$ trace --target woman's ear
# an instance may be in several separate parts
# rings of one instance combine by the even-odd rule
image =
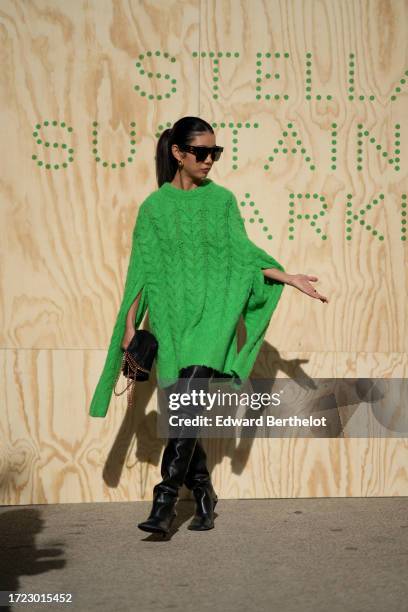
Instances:
[[[173,155],[176,160],[178,161],[179,157],[178,158],[179,152],[179,150],[177,145],[176,144],[172,144],[171,149]]]

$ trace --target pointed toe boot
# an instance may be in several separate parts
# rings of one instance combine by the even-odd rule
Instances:
[[[204,530],[208,530],[214,528],[214,510],[218,500],[218,498],[213,488],[211,483],[194,486],[193,492],[196,502],[196,509],[195,514],[191,522],[188,526],[188,530],[195,530],[199,531]]]
[[[160,533],[165,535],[169,532],[172,523],[177,513],[175,507],[178,500],[178,497],[172,493],[156,489],[154,492],[153,506],[149,516],[146,521],[139,523],[138,528],[144,531],[152,533]]]

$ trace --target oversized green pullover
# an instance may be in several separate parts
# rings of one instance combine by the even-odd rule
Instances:
[[[266,333],[268,325],[282,293],[284,284],[265,277],[262,268],[284,269],[274,258],[252,242],[248,236],[233,192],[209,179],[204,179],[200,186],[190,190],[182,190],[167,182],[148,196],[140,205],[133,232],[132,245],[123,297],[113,330],[104,365],[90,405],[90,416],[105,417],[109,406],[115,382],[121,367],[123,352],[121,345],[126,326],[127,313],[138,294],[142,291],[134,322],[137,330],[148,308],[150,330],[158,340],[158,351],[155,363],[158,388],[162,388],[176,381],[180,369],[195,364],[204,365],[233,376],[232,383],[237,389],[249,376]],[[241,313],[246,327],[246,340],[239,353],[237,349],[237,326]]]

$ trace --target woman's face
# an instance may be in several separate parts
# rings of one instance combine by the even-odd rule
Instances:
[[[207,177],[210,170],[214,162],[213,161],[209,153],[204,161],[198,162],[196,160],[195,154],[190,152],[179,151],[177,145],[172,145],[173,154],[174,154],[177,160],[182,160],[183,164],[182,172],[195,180],[201,180]],[[215,134],[208,132],[204,132],[201,134],[197,135],[193,141],[189,144],[193,146],[199,146],[212,147],[216,145]]]

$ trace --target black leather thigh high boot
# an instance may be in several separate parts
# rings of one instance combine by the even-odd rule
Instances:
[[[179,489],[184,482],[197,441],[197,435],[187,437],[181,436],[169,438],[162,457],[161,470],[162,481],[154,486],[153,493],[153,505],[148,519],[137,526],[142,530],[152,532],[168,533],[172,522],[177,514],[175,507],[178,500]],[[180,371],[180,376],[176,390],[181,393],[187,393],[195,389],[203,388],[203,383],[211,377],[213,370],[205,366],[193,365]],[[203,406],[188,405],[178,411],[180,415],[193,416],[202,412]],[[185,427],[181,432],[185,431]]]

